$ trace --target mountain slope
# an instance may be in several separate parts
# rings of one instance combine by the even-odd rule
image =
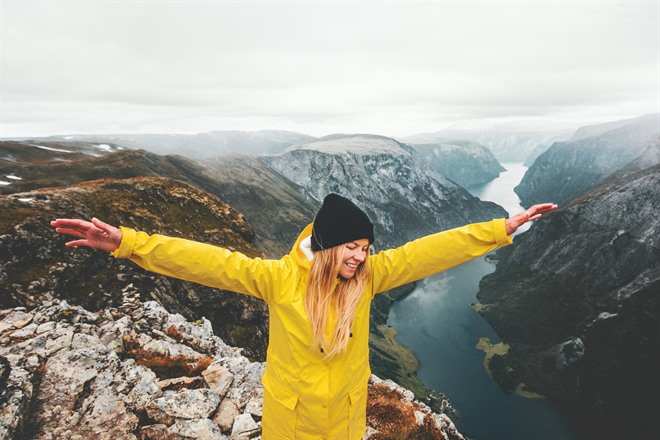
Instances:
[[[660,186],[660,164],[650,168],[611,179],[579,197],[515,240],[515,245],[497,252],[499,260],[496,271],[482,280],[478,297],[484,306],[481,312],[511,348],[500,364],[499,381],[513,383],[521,382],[577,411],[583,420],[591,420],[591,429],[608,438],[657,438],[660,432],[654,418],[660,413],[657,396],[660,392],[660,226],[660,201],[657,190]]]
[[[267,310],[263,303],[257,299],[218,290],[146,272],[128,260],[117,260],[104,251],[64,248],[66,238],[54,233],[48,221],[60,217],[102,218],[111,224],[128,226],[143,231],[193,239],[236,249],[252,256],[262,255],[253,247],[254,234],[241,215],[216,197],[176,180],[150,177],[132,179],[91,181],[67,187],[20,193],[0,197],[0,307],[34,307],[52,299],[65,299],[94,311],[119,304],[123,293],[137,291],[148,295],[171,310],[194,320],[204,316],[211,321],[217,334],[232,344],[245,347],[247,355],[263,359],[265,355],[267,332]]]
[[[320,204],[313,199],[305,198],[294,184],[253,157],[227,155],[198,162],[179,156],[162,156],[141,150],[127,150],[113,145],[99,152],[98,144],[77,142],[46,143],[20,142],[0,142],[0,176],[13,176],[5,180],[8,184],[0,186],[0,194],[10,194],[46,187],[55,187],[104,178],[130,178],[144,176],[156,176],[174,179],[189,183],[228,202],[247,215],[247,220],[255,230],[256,237],[255,246],[270,257],[278,257],[289,251],[299,232],[312,220]]]
[[[564,142],[557,142],[537,158],[515,190],[525,206],[543,200],[550,200],[561,205],[566,203],[600,183],[608,176],[620,169],[639,156],[651,145],[656,144],[660,135],[660,127],[658,123],[658,115],[648,115],[634,119],[579,129],[572,138]]]
[[[255,245],[268,256],[276,258],[289,253],[299,234],[306,225],[312,222],[316,213],[321,205],[316,199],[304,195],[304,191],[300,187],[276,172],[254,156],[226,155],[204,161],[205,170],[208,176],[218,183],[217,192],[235,208],[245,214],[247,222],[254,228],[256,236]]]
[[[457,140],[431,144],[411,144],[418,152],[422,161],[428,164],[431,168],[464,188],[487,183],[499,176],[500,172],[505,171],[489,149],[475,142]]]

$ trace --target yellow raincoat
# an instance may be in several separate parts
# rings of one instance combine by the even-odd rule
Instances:
[[[187,240],[143,233],[122,227],[123,237],[120,247],[112,254],[119,258],[128,258],[147,270],[209,286],[255,296],[268,302],[270,321],[266,368],[263,378],[264,394],[262,433],[263,439],[330,439],[334,440],[361,439],[366,429],[367,384],[370,373],[368,349],[370,304],[375,294],[421,279],[485,254],[499,246],[510,244],[512,239],[505,232],[504,219],[496,219],[430,235],[410,242],[398,248],[380,252],[370,256],[371,278],[366,291],[357,309],[346,351],[328,360],[320,350],[311,350],[312,334],[304,306],[304,302],[310,262],[300,248],[302,240],[311,235],[311,224],[303,231],[289,254],[278,260],[253,258],[219,247]]]

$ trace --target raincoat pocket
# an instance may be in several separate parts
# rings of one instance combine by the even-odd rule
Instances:
[[[349,391],[349,439],[361,439],[363,436],[366,429],[366,409],[368,390],[366,381]]]
[[[264,394],[264,398],[262,424],[262,436],[264,440],[277,439],[295,439],[295,430],[297,414],[298,395],[281,385],[267,373],[263,375]]]

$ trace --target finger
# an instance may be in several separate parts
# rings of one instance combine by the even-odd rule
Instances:
[[[76,241],[72,241],[65,243],[65,246],[70,247],[92,247],[88,240],[74,240]]]
[[[93,226],[90,222],[80,219],[57,219],[51,222],[51,225],[57,227],[63,227],[74,228],[87,229]]]
[[[71,229],[58,227],[54,230],[58,233],[66,235],[69,235],[81,238],[87,238],[87,234],[86,231],[76,230],[78,229]]]
[[[547,212],[553,210],[557,208],[557,204],[547,203],[545,204],[537,205],[535,206],[537,211],[542,212]]]

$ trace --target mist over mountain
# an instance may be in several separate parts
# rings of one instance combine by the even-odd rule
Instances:
[[[469,194],[465,189],[452,182],[426,165],[413,148],[386,137],[374,135],[332,135],[313,142],[291,147],[281,154],[265,156],[261,158],[280,173],[299,185],[310,195],[321,201],[328,193],[335,192],[350,198],[367,213],[374,224],[376,236],[376,247],[383,248],[399,245],[423,235],[477,221],[483,221],[498,217],[506,217],[506,212],[499,206],[489,202],[483,202]]]
[[[477,143],[469,141],[454,140],[435,144],[411,144],[417,151],[422,161],[429,165],[432,169],[465,188],[486,183],[498,177],[500,173],[505,170],[497,160],[489,149]]]
[[[281,151],[290,145],[312,141],[314,137],[304,134],[282,130],[232,131],[213,131],[205,133],[191,134],[133,134],[65,135],[51,136],[43,138],[29,138],[35,141],[65,142],[76,141],[92,143],[113,144],[124,148],[141,149],[162,155],[174,154],[196,159],[201,159],[231,153],[254,154],[252,155],[275,153]],[[15,140],[29,140],[24,138]]]
[[[660,210],[660,164],[640,171],[633,171],[612,177],[546,218],[515,239],[514,245],[497,251],[498,264],[495,272],[483,278],[478,296],[483,305],[481,312],[510,347],[507,355],[495,359],[493,370],[499,383],[509,389],[520,382],[576,411],[581,422],[587,422],[594,438],[658,438],[660,430],[655,420],[660,408],[657,397],[660,391],[660,220],[657,214]]]
[[[644,154],[651,160],[653,156],[653,146],[657,144],[660,134],[660,124],[658,124],[658,114],[643,116],[633,119],[602,124],[581,128],[567,141],[554,143],[549,149],[539,156],[527,171],[521,182],[515,189],[524,204],[532,204],[544,200],[551,200],[556,203],[564,204],[590,189],[610,175]]]
[[[448,139],[472,141],[487,147],[500,162],[522,162],[540,145],[549,145],[554,142],[566,139],[574,133],[575,129],[559,128],[526,128],[519,126],[511,126],[502,124],[486,129],[448,128],[435,132],[418,134],[402,138],[403,142],[415,144],[442,143]]]

